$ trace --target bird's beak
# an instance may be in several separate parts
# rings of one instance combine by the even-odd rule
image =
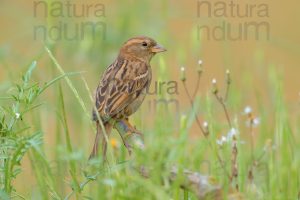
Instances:
[[[167,50],[162,46],[158,44],[155,45],[155,46],[151,48],[151,52],[156,53],[163,52]]]

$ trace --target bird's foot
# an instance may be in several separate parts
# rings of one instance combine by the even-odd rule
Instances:
[[[134,147],[138,147],[140,149],[144,149],[143,134],[129,123],[128,120],[124,119],[119,121],[115,124],[115,127],[119,133],[122,139],[123,143],[127,150],[129,154],[130,156]]]
[[[123,140],[124,145],[128,152],[129,156],[131,156],[133,147],[127,142],[128,141]]]
[[[136,129],[136,127],[131,125],[128,120],[122,120],[122,123],[125,125],[127,134],[126,133],[126,137],[127,137],[134,133],[138,135],[143,139],[141,140],[144,140],[144,136],[142,132]]]

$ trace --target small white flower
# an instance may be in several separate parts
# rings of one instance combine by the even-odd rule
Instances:
[[[246,106],[244,110],[244,114],[248,114],[252,113],[252,108],[250,106]]]
[[[20,117],[20,113],[15,113],[16,119],[19,119]]]
[[[226,142],[227,142],[227,138],[224,136],[222,136],[218,141],[217,139],[216,143],[221,146]]]
[[[224,143],[225,142],[227,141],[227,138],[224,136],[222,136],[221,139]]]
[[[228,68],[226,71],[227,76],[229,73],[230,75],[230,70]]]
[[[216,84],[217,82],[218,81],[214,78],[213,80],[212,78],[212,84]]]
[[[246,121],[246,126],[249,127],[257,127],[260,123],[260,119],[257,117],[252,120],[250,120],[250,119]]]
[[[205,121],[204,120],[203,125],[206,129],[208,127],[208,123],[209,122]]]
[[[221,140],[216,140],[216,143],[220,146],[224,145],[223,144]]]
[[[227,139],[230,140],[235,136],[239,133],[238,132],[237,129],[233,128],[231,128],[229,132],[227,134]]]
[[[260,123],[260,119],[257,117],[253,119],[253,124],[254,126],[258,126]]]
[[[203,64],[203,61],[202,60],[198,60],[198,64],[201,65]]]
[[[180,68],[183,73],[185,71],[185,67],[181,66],[183,67]]]

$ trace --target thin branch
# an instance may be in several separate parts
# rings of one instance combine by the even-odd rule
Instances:
[[[237,154],[238,156],[237,142],[235,136],[233,138],[232,145],[231,164],[231,174],[229,179],[230,181],[231,184],[235,178],[236,181],[238,177],[238,173]],[[219,95],[216,78],[212,80],[213,88],[213,93],[215,96],[217,100],[221,105],[224,111],[229,127],[232,129],[233,126],[232,125],[231,121],[224,99]],[[229,89],[230,79],[229,72],[230,71],[226,72],[227,76],[227,82],[228,88],[227,86],[226,96],[227,94]],[[236,189],[239,190],[239,187],[237,182],[236,185]]]
[[[210,140],[208,138],[209,132],[205,131],[201,124],[197,114],[195,114],[195,117],[197,124],[205,138],[208,140],[208,143],[211,149],[214,151],[213,145],[212,145]],[[225,165],[218,152],[219,151],[215,151],[216,155],[217,158],[221,166],[228,178],[230,178],[230,176],[226,169]],[[194,108],[194,102],[190,95],[185,83],[185,79],[182,79],[183,84],[186,94],[187,95],[192,108]]]
[[[230,182],[231,184],[234,179],[237,180],[238,176],[238,170],[237,159],[238,151],[237,146],[237,142],[235,137],[233,137],[233,141],[231,159],[231,173]],[[237,192],[239,190],[238,183],[236,183],[236,188]]]
[[[185,91],[185,92],[188,97],[190,104],[193,110],[194,107],[194,103],[193,100],[190,95],[186,85],[185,83],[185,79],[183,82],[182,80],[183,84],[184,87]],[[195,117],[197,124],[199,127],[203,135],[206,137],[208,136],[208,134],[204,129],[201,124],[197,114],[195,114]]]
[[[226,87],[224,99],[225,103],[227,101],[230,87],[231,83],[230,71],[228,70],[226,70]]]
[[[252,161],[254,164],[254,139],[253,126],[253,122],[251,121],[253,121],[252,117],[250,116],[248,117],[251,117],[250,120],[250,130],[251,144],[251,155]]]
[[[227,101],[229,92],[230,84],[226,84],[226,88],[224,98],[225,103]]]
[[[232,128],[232,125],[230,117],[225,103],[223,99],[223,98],[218,95],[218,92],[214,92],[214,94],[216,98],[221,105],[224,111],[229,127]]]
[[[198,74],[197,78],[196,87],[194,91],[194,95],[193,93],[192,99],[196,99],[195,98],[199,89],[200,83],[202,72],[203,71],[198,71],[198,73],[196,74]]]

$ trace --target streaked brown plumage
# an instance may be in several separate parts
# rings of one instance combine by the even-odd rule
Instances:
[[[148,37],[141,36],[132,38],[125,42],[121,48],[117,58],[105,71],[96,90],[95,100],[97,111],[93,111],[93,118],[97,124],[97,132],[93,149],[90,157],[97,155],[98,149],[98,144],[101,132],[96,112],[98,112],[100,117],[103,122],[108,135],[113,126],[109,123],[110,118],[117,121],[122,120],[126,120],[127,122],[129,116],[136,112],[142,103],[146,95],[146,91],[150,86],[152,75],[150,63],[153,56],[157,53],[165,51],[165,50],[162,46],[158,45],[156,41]],[[105,157],[106,152],[106,143],[104,138],[102,136],[103,147],[102,152]]]

